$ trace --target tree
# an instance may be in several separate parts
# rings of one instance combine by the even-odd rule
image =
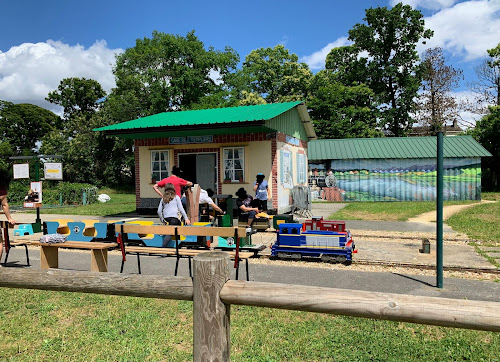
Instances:
[[[259,95],[268,103],[273,103],[283,101],[304,100],[307,96],[307,92],[312,75],[306,63],[298,63],[298,56],[290,53],[283,45],[278,45],[273,48],[261,48],[251,51],[247,56],[240,72],[241,78],[247,86],[243,89],[249,94]]]
[[[19,155],[23,153],[31,154],[37,147],[37,141],[40,141],[43,135],[60,126],[61,122],[60,117],[50,111],[35,105],[29,104],[15,104],[8,102],[0,101],[0,134],[3,140],[8,141],[15,154]]]
[[[224,82],[226,78],[236,66],[239,60],[237,53],[228,47],[223,51],[217,51],[212,48],[205,50],[204,45],[195,35],[193,30],[184,37],[154,31],[151,38],[137,39],[135,47],[126,49],[124,53],[118,55],[114,71],[116,86],[109,98],[112,116],[119,122],[162,112],[184,110],[204,104],[214,105],[213,99],[205,102],[204,98],[224,90]],[[221,92],[221,103],[223,97]]]
[[[444,56],[441,48],[437,47],[426,50],[423,56],[424,73],[423,78],[423,92],[419,98],[419,104],[418,117],[422,125],[428,127],[431,135],[435,135],[442,130],[443,125],[446,125],[446,121],[457,121],[459,117],[459,112],[456,100],[450,93],[452,89],[458,87],[460,80],[464,78],[461,70],[445,64],[446,60]]]
[[[373,91],[364,84],[354,84],[347,86],[338,81],[337,76],[342,76],[327,69],[319,72],[315,75],[311,83],[311,96],[308,102],[308,107],[310,110],[310,115],[314,123],[317,135],[323,139],[336,138],[358,138],[377,137],[382,136],[381,132],[376,129],[377,123],[377,111]]]
[[[477,121],[474,129],[469,132],[476,140],[492,154],[492,157],[487,157],[483,158],[482,162],[483,176],[482,174],[483,186],[486,189],[495,190],[499,190],[500,184],[500,139],[499,135],[500,125],[500,106],[490,106],[489,110],[489,114],[485,115],[481,120]]]
[[[487,51],[489,58],[487,58],[474,69],[477,77],[477,81],[471,82],[468,87],[475,93],[476,97],[468,106],[470,111],[476,113],[485,115],[488,111],[488,106],[495,105],[500,107],[500,42],[496,47],[488,50]]]
[[[405,134],[411,127],[414,122],[411,116],[415,111],[417,107],[415,100],[422,81],[423,71],[423,65],[419,63],[419,58],[416,48],[417,43],[432,36],[433,32],[425,28],[423,16],[419,10],[413,10],[410,6],[399,3],[391,9],[384,7],[371,8],[366,10],[365,24],[356,24],[349,32],[349,40],[354,42],[353,46],[356,51],[356,63],[360,60],[366,63],[367,86],[373,90],[377,101],[380,105],[382,123],[397,136]]]
[[[106,96],[105,92],[97,81],[91,79],[79,78],[65,78],[60,83],[57,90],[50,92],[45,99],[51,103],[62,106],[64,109],[64,117],[67,119],[75,118],[76,115],[83,115],[87,121],[97,109],[99,100]]]

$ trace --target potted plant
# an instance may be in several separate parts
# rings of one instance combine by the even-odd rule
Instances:
[[[156,184],[156,177],[154,173],[152,173],[151,176],[151,182],[152,184]]]
[[[231,183],[231,179],[226,177],[224,180],[224,183]]]

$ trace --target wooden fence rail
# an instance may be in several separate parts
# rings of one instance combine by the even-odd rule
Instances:
[[[193,301],[193,357],[195,361],[206,360],[230,361],[230,305],[234,304],[276,308],[399,321],[500,332],[500,303],[416,296],[281,284],[253,282],[244,282],[228,280],[229,270],[229,254],[221,252],[202,253],[194,258],[194,279],[183,277],[173,277],[66,271],[60,270],[41,270],[4,268],[0,268],[0,287],[35,289],[91,293]]]

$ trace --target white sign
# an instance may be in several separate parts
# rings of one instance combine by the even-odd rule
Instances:
[[[44,164],[44,168],[45,178],[47,180],[61,180],[63,179],[62,172],[62,163],[48,163],[48,162]]]
[[[31,207],[31,208],[36,207],[40,207],[42,202],[42,183],[43,182],[40,181],[36,182],[31,182],[31,187],[29,191],[27,196],[25,198],[24,207],[28,208]]]
[[[27,164],[15,164],[13,165],[13,169],[14,179],[29,179],[29,163],[25,163]]]

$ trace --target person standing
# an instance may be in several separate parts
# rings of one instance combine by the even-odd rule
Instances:
[[[165,186],[165,190],[160,201],[157,212],[161,222],[168,225],[181,225],[181,221],[177,217],[179,212],[183,216],[186,225],[190,224],[190,221],[182,205],[180,198],[176,193],[174,185],[168,182]],[[171,239],[171,235],[169,235],[164,238],[163,242],[162,247],[166,247]]]
[[[16,223],[14,219],[11,216],[7,199],[7,185],[8,183],[6,179],[7,178],[1,177],[0,182],[0,204],[1,202],[2,209],[8,221],[11,225],[15,225]],[[3,230],[0,225],[0,262],[3,254]]]
[[[163,179],[155,184],[153,188],[158,195],[162,197],[164,196],[158,188],[163,188],[169,183],[173,185],[175,189],[175,194],[181,198],[181,188],[185,186],[193,186],[192,182],[185,180],[179,177],[182,171],[179,167],[175,166],[172,169],[172,175],[168,177]]]
[[[263,173],[259,173],[256,177],[256,180],[254,184],[253,189],[256,193],[256,198],[261,201],[261,207],[262,211],[267,211],[268,190],[268,182],[264,179],[265,177]]]

